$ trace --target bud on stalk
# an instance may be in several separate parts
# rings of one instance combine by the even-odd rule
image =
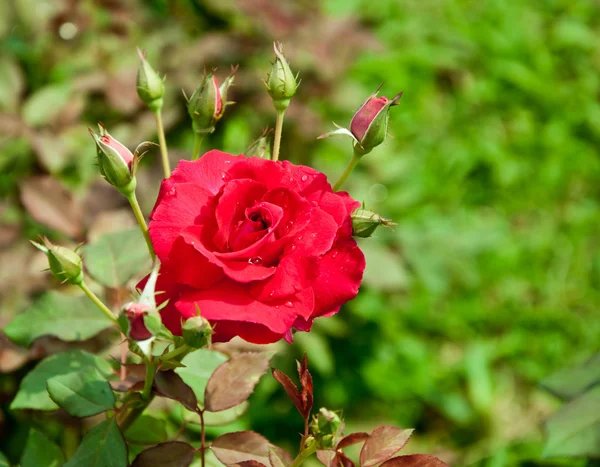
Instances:
[[[89,130],[97,145],[98,153],[98,164],[101,174],[110,184],[114,186],[121,192],[128,195],[134,191],[136,182],[134,175],[136,163],[134,155],[122,144],[116,140],[107,132],[105,127],[101,123],[99,124],[100,132],[99,136],[90,129]]]
[[[245,152],[244,155],[248,157],[256,157],[266,159],[270,159],[271,157],[270,130],[265,130],[260,138],[251,143]]]
[[[185,343],[192,348],[197,349],[205,347],[210,343],[213,331],[209,322],[201,316],[195,316],[185,321],[182,327],[182,335]]]
[[[216,123],[222,118],[226,106],[231,103],[226,100],[228,88],[232,85],[237,68],[233,68],[230,76],[226,78],[222,85],[219,87],[216,76],[212,73],[205,76],[200,86],[194,92],[188,102],[188,111],[193,123],[193,128],[195,132],[203,135],[214,132]]]
[[[149,339],[154,335],[149,331],[144,322],[144,320],[151,308],[149,305],[139,302],[132,302],[124,306],[123,312],[129,323],[129,337],[136,341],[141,341]]]
[[[83,281],[83,266],[81,256],[74,251],[61,246],[53,245],[47,238],[43,238],[44,245],[31,241],[32,244],[45,253],[48,258],[50,269],[53,275],[62,282],[66,282],[71,284],[80,285]]]
[[[317,444],[319,449],[330,449],[337,444],[337,438],[341,435],[342,421],[338,414],[325,408],[321,408],[318,414],[314,416],[313,420],[310,426],[311,435],[312,435]]]
[[[387,219],[382,217],[376,213],[363,209],[358,209],[351,214],[352,224],[352,235],[356,237],[367,238],[371,236],[379,226],[389,227],[397,225],[389,219]]]
[[[156,111],[161,109],[163,102],[163,97],[165,90],[164,81],[151,66],[146,59],[145,56],[139,48],[136,48],[141,61],[137,76],[137,93],[140,98],[151,110]]]
[[[281,44],[274,43],[275,61],[265,83],[268,91],[273,101],[274,106],[277,111],[285,111],[289,105],[291,99],[295,94],[298,86],[297,79],[293,74],[282,52],[282,48]]]

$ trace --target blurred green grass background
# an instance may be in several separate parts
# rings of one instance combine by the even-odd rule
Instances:
[[[542,460],[542,422],[559,404],[537,387],[540,380],[562,366],[577,362],[598,349],[600,258],[598,253],[600,176],[600,3],[589,0],[485,0],[377,0],[271,1],[265,0],[155,0],[123,2],[108,0],[12,0],[0,3],[0,267],[1,317],[4,324],[50,281],[33,268],[27,239],[43,233],[54,239],[84,241],[103,211],[117,212],[124,204],[99,181],[94,164],[94,146],[85,128],[101,121],[131,148],[143,140],[155,138],[153,118],[135,96],[136,45],[147,50],[152,65],[167,76],[165,118],[172,161],[189,156],[193,142],[180,88],[191,94],[206,66],[223,78],[231,65],[240,64],[231,106],[204,147],[239,153],[275,118],[262,81],[269,70],[273,40],[282,41],[293,68],[303,80],[285,118],[282,157],[313,166],[335,179],[349,159],[352,144],[343,138],[315,141],[318,135],[332,128],[331,120],[345,126],[360,103],[383,82],[382,94],[389,96],[405,91],[399,107],[392,109],[389,139],[364,159],[345,188],[374,211],[399,223],[393,231],[380,229],[374,238],[361,241],[369,265],[361,294],[333,319],[320,321],[311,334],[297,334],[294,346],[281,345],[276,364],[291,371],[294,358],[308,351],[316,381],[316,405],[343,409],[349,429],[368,429],[383,422],[418,429],[410,449],[435,453],[455,466],[582,465],[586,463]],[[244,423],[282,444],[294,442],[301,422],[272,378],[263,379]],[[39,199],[23,193],[47,173],[65,189],[60,200],[71,200],[56,222],[40,222]],[[146,156],[138,185],[146,213],[153,205],[160,175],[158,153]],[[9,398],[15,381],[5,379],[3,398]],[[9,419],[3,430],[18,431]]]

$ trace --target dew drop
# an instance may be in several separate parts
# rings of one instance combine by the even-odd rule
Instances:
[[[292,308],[293,307],[293,303],[290,301],[286,301],[284,305],[289,308]]]
[[[316,207],[317,205],[318,207],[318,202],[316,201],[311,201],[311,204]]]
[[[332,258],[336,258],[338,256],[338,252],[337,251],[335,252],[331,255]]]
[[[258,265],[262,263],[262,258],[259,256],[255,257],[253,257],[248,260],[248,263],[254,265]]]
[[[174,186],[169,190],[168,194],[171,196],[174,196],[176,193],[176,187]]]
[[[227,164],[231,163],[231,161],[229,160],[225,160],[224,163]]]
[[[301,178],[302,179],[300,180],[304,182],[308,180],[308,176],[307,175],[303,175]]]
[[[226,177],[226,173],[224,172],[221,174],[221,178],[224,180]]]
[[[275,293],[274,289],[273,292],[272,290],[269,294],[269,297],[273,297]]]

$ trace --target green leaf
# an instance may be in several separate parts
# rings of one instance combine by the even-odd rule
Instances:
[[[64,456],[60,448],[46,437],[44,434],[32,428],[29,433],[24,451],[21,460],[21,467],[61,467],[65,461]],[[2,465],[1,460],[0,465]]]
[[[596,385],[600,385],[600,352],[581,365],[573,368],[562,369],[544,380],[541,383],[546,389],[559,397],[567,400],[576,397],[592,387]]]
[[[597,386],[559,409],[546,423],[547,438],[543,453],[544,457],[565,456],[600,456],[600,386]]]
[[[54,291],[45,294],[33,303],[25,312],[18,315],[4,328],[5,334],[14,342],[19,345],[28,347],[39,337],[47,335],[55,336],[64,341],[81,341],[92,337],[102,330],[112,326],[111,321],[102,313],[96,307],[87,297],[65,295]]]
[[[204,392],[209,379],[218,366],[227,361],[228,357],[222,353],[206,349],[199,349],[185,356],[180,362],[186,367],[179,367],[174,370],[183,380],[189,386],[190,386],[196,395],[198,401],[202,406],[204,403]]]
[[[2,452],[0,452],[0,467],[10,467],[8,460]]]
[[[94,367],[89,367],[80,371],[54,377],[47,381],[47,389],[51,399],[70,414],[76,417],[86,417],[107,411],[115,407],[115,397],[109,384],[104,377],[99,374],[98,370]]]
[[[243,403],[226,410],[218,412],[211,412],[207,410],[204,413],[204,421],[206,426],[221,426],[230,425],[242,416],[247,410],[249,405],[248,401],[244,401]],[[195,425],[200,425],[200,416],[196,413],[186,411],[182,409],[182,419]]]
[[[146,243],[138,227],[133,229],[103,235],[94,243],[87,245],[83,248],[84,262],[86,268],[91,276],[103,285],[111,287],[118,287],[127,283],[134,275],[138,273],[149,260]]]
[[[165,442],[168,437],[165,421],[154,416],[146,414],[143,414],[137,419],[125,433],[126,440],[133,443],[142,444],[157,444]]]
[[[128,457],[126,444],[114,418],[104,421],[96,426],[86,434],[74,455],[63,467],[126,467],[128,464]]]
[[[50,356],[43,360],[31,371],[26,375],[22,381],[18,392],[10,407],[12,410],[23,409],[46,410],[56,410],[58,407],[51,399],[46,389],[46,383],[49,379],[57,376],[75,372],[87,367],[96,367],[102,375],[107,376],[113,373],[110,364],[106,361],[87,352],[79,350],[71,350],[66,352]]]

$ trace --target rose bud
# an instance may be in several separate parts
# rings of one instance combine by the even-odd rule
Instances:
[[[44,245],[32,241],[31,243],[47,255],[51,272],[58,279],[63,282],[78,285],[82,283],[83,279],[83,268],[81,256],[74,251],[61,246],[53,245],[47,238],[43,238]]]
[[[197,316],[188,319],[183,325],[182,330],[182,335],[186,344],[193,348],[197,349],[205,347],[210,343],[212,332],[212,328],[209,322],[201,316]]]
[[[147,340],[153,336],[152,332],[148,330],[144,321],[145,317],[148,316],[151,307],[144,303],[140,302],[132,302],[124,306],[124,314],[129,322],[129,337],[134,340],[139,341]]]
[[[134,175],[135,165],[135,159],[133,153],[122,144],[116,140],[108,133],[103,125],[99,123],[100,132],[100,136],[96,135],[90,128],[89,131],[96,142],[98,150],[98,164],[101,174],[110,184],[114,186],[123,193],[131,193],[135,188],[135,179]]]
[[[269,134],[271,130],[267,130],[263,132],[262,136],[250,144],[246,151],[244,155],[248,157],[256,157],[264,159],[271,159],[271,139]]]
[[[211,73],[204,78],[202,83],[194,92],[188,102],[188,111],[193,123],[193,129],[198,133],[205,134],[214,132],[216,122],[220,120],[224,113],[225,107],[231,103],[226,100],[227,89],[232,85],[236,68],[234,68],[231,74],[223,83],[221,87],[218,86],[218,82],[216,76]]]
[[[350,136],[354,141],[354,149],[355,155],[359,157],[370,152],[384,141],[387,135],[390,108],[397,104],[403,93],[401,92],[391,99],[384,97],[377,97],[381,85],[372,95],[368,97],[352,118],[350,124],[350,130],[336,125],[337,129],[319,136],[318,139],[324,138],[338,134],[344,134]]]
[[[265,83],[268,91],[273,101],[274,107],[279,111],[285,111],[289,104],[290,100],[295,94],[298,86],[296,77],[293,74],[282,52],[282,45],[274,42],[275,61]]]
[[[311,433],[318,445],[320,449],[329,449],[337,444],[337,439],[341,433],[342,421],[337,413],[321,407],[318,414],[314,416],[310,429]]]
[[[355,237],[367,238],[371,236],[377,228],[381,225],[385,227],[389,227],[397,225],[389,219],[386,219],[375,213],[364,209],[358,209],[351,214],[352,224],[352,235]]]
[[[138,95],[143,102],[146,103],[151,110],[156,111],[162,107],[163,99],[162,100],[165,90],[164,81],[151,66],[146,59],[141,50],[137,47],[137,51],[141,61],[137,74],[137,91]]]

